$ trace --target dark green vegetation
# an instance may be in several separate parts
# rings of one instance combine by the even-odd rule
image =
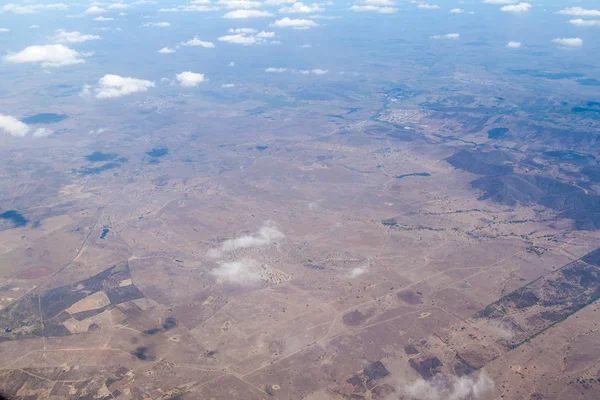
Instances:
[[[494,128],[488,131],[488,138],[491,139],[500,139],[504,137],[509,132],[509,128],[498,127],[500,128]]]
[[[120,157],[119,154],[113,153],[105,153],[97,151],[85,156],[85,160],[92,162],[98,162],[113,161],[124,162],[128,159],[124,157]]]
[[[417,173],[411,173],[395,176],[396,179],[401,179],[407,177],[416,176],[423,177],[427,177],[431,176],[431,174],[426,172],[421,172]]]
[[[119,304],[143,297],[143,295],[134,285],[120,286],[120,282],[130,278],[128,263],[123,264],[109,268],[90,278],[68,285],[52,289],[40,294],[29,294],[10,306],[0,311],[0,325],[4,330],[0,335],[0,341],[17,340],[43,336],[64,336],[72,334],[61,323],[72,317],[80,321],[114,307]],[[112,303],[104,307],[70,315],[65,310],[77,302],[99,291],[104,291]],[[43,316],[44,324],[40,323]]]
[[[166,156],[168,153],[168,148],[166,147],[163,147],[159,148],[154,148],[146,152],[147,155],[151,157],[158,158]]]
[[[498,150],[487,152],[476,150],[462,150],[445,160],[455,167],[482,176],[471,183],[474,187],[483,191],[482,200],[489,199],[496,202],[512,206],[519,204],[529,205],[538,204],[557,211],[560,217],[572,219],[577,229],[592,230],[600,228],[600,196],[591,191],[587,191],[577,186],[537,174],[516,173],[510,164],[513,158],[508,154]],[[563,153],[550,151],[548,155],[556,157],[566,156],[572,159],[580,159],[580,156],[573,152]]]
[[[62,121],[68,117],[68,116],[64,114],[44,113],[40,113],[24,118],[22,121],[26,124],[44,124],[57,123]]]
[[[580,78],[584,76],[583,74],[579,73],[557,72],[558,73],[539,71],[541,70],[529,69],[511,69],[507,72],[510,74],[517,75],[526,75],[526,76],[543,78],[553,80]]]
[[[503,327],[512,331],[512,337],[503,344],[508,350],[514,348],[536,336],[588,305],[600,299],[600,248],[561,268],[531,282],[505,296],[478,313],[473,317],[501,321],[511,321],[506,316],[521,313],[526,315],[526,323],[519,326],[509,323]]]
[[[105,239],[105,238],[109,232],[110,230],[109,228],[105,227],[104,227],[102,231],[102,233],[100,237],[100,239]]]
[[[77,173],[81,175],[94,175],[99,174],[104,171],[114,169],[120,167],[120,163],[110,162],[97,167],[85,167],[75,171]]]
[[[588,79],[581,79],[577,81],[580,85],[585,86],[600,86],[600,80],[596,79],[586,78]]]
[[[19,227],[26,226],[28,223],[30,221],[17,211],[15,210],[10,210],[0,214],[0,219],[2,220],[6,220],[12,223],[14,227]]]

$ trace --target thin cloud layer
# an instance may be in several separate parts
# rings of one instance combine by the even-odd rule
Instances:
[[[324,11],[320,4],[314,3],[310,5],[306,5],[300,2],[295,2],[290,6],[281,8],[278,12],[285,14],[307,14],[316,13]]]
[[[481,373],[476,380],[468,376],[458,377],[439,374],[430,380],[418,379],[414,382],[405,386],[403,391],[407,395],[409,399],[418,400],[454,400],[475,399],[486,400],[494,387],[494,382],[485,373]]]
[[[251,45],[269,43],[267,39],[275,38],[275,32],[270,32],[262,31],[257,33],[256,29],[248,28],[238,28],[236,29],[231,29],[227,32],[234,34],[219,37],[218,40],[224,42],[232,44],[244,45],[247,46]]]
[[[177,51],[168,47],[164,47],[159,50],[158,51],[159,54],[169,54],[174,53]]]
[[[227,283],[237,285],[252,285],[260,283],[262,281],[260,271],[260,266],[256,261],[245,259],[244,260],[229,262],[224,262],[211,271],[219,283]]]
[[[252,18],[271,17],[274,15],[267,11],[255,10],[239,9],[241,10],[236,10],[228,12],[222,18],[229,19],[243,19]]]
[[[500,10],[506,12],[510,12],[516,14],[527,13],[532,6],[528,3],[523,2],[521,3],[512,5],[508,5],[501,8]]]
[[[6,4],[0,8],[0,13],[5,12],[9,12],[19,14],[33,14],[38,13],[43,10],[54,10],[63,11],[68,9],[67,5],[63,3],[43,4],[30,4],[18,5],[10,3]]]
[[[574,48],[583,46],[583,40],[580,38],[557,38],[552,40],[552,42],[561,46],[566,47],[570,47]]]
[[[303,19],[290,19],[289,16],[281,19],[277,20],[268,26],[279,28],[307,29],[319,26],[317,23],[311,20]]]
[[[188,71],[176,74],[176,79],[182,87],[197,87],[201,83],[207,80],[204,74],[191,72],[192,71]]]
[[[569,21],[570,24],[582,27],[600,26],[600,20],[588,20],[578,19],[574,19]]]
[[[98,40],[102,38],[98,35],[82,34],[77,31],[70,32],[63,30],[57,30],[55,36],[51,38],[54,42],[61,43],[81,43],[92,40]]]
[[[507,43],[506,47],[511,48],[520,48],[521,46],[521,42],[511,41]]]
[[[431,39],[435,39],[437,40],[441,39],[456,40],[460,39],[460,34],[458,33],[448,33],[450,34],[441,35],[437,35],[431,36]]]
[[[269,246],[277,240],[284,238],[284,234],[276,228],[272,222],[266,221],[257,233],[253,235],[245,235],[235,238],[227,240],[221,244],[219,248],[212,249],[208,251],[207,256],[214,258],[219,258],[224,254],[232,252],[240,249]]]
[[[123,77],[112,74],[107,74],[99,80],[97,87],[93,88],[89,86],[85,86],[82,93],[84,95],[92,95],[98,99],[103,99],[116,98],[136,93],[145,92],[150,88],[155,87],[155,83],[152,81],[128,77]]]
[[[566,8],[559,11],[557,13],[562,15],[575,16],[596,17],[600,17],[600,10],[594,9],[585,9],[581,7],[569,7],[571,8]]]
[[[181,46],[192,47],[194,47],[215,48],[215,47],[214,43],[208,41],[204,41],[198,38],[200,37],[196,36],[192,39],[187,41],[180,44]]]
[[[82,54],[62,44],[54,44],[56,45],[30,46],[17,53],[10,53],[4,57],[5,61],[13,63],[35,63],[39,64],[43,67],[58,67],[86,63],[82,58]]]
[[[163,28],[170,27],[170,23],[166,22],[147,22],[149,23],[145,23],[141,26],[146,27],[156,27]]]

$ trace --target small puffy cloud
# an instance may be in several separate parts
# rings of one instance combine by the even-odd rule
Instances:
[[[201,83],[207,80],[204,75],[205,74],[190,72],[192,71],[187,71],[180,73],[176,74],[176,79],[182,87],[197,87]]]
[[[211,271],[219,283],[226,283],[238,285],[254,285],[259,283],[262,281],[261,274],[261,266],[256,261],[245,259],[240,261],[226,262],[222,263]]]
[[[249,0],[218,0],[218,4],[224,5],[227,9],[248,9],[259,8],[264,4],[262,2]]]
[[[3,5],[0,9],[0,13],[5,12],[10,12],[18,14],[31,14],[38,13],[42,10],[56,10],[63,11],[68,9],[67,5],[62,3],[44,4],[30,4],[18,5],[10,3]]]
[[[273,38],[275,37],[275,33],[274,32],[270,32],[262,31],[257,34],[256,35],[257,38],[266,39]]]
[[[268,26],[279,28],[307,29],[319,26],[318,24],[311,20],[303,19],[290,19],[289,16],[281,19],[277,20]]]
[[[167,8],[163,8],[159,9],[159,12],[205,12],[217,10],[218,8],[206,5],[200,4],[201,5],[195,4],[189,5],[180,5],[175,7]]]
[[[81,43],[92,40],[98,40],[102,38],[98,35],[82,34],[77,31],[70,32],[63,30],[56,30],[57,34],[50,39],[58,43]]]
[[[310,44],[304,44],[299,46],[301,48],[312,48],[312,45]]]
[[[52,130],[45,128],[38,128],[33,132],[33,136],[36,137],[46,137],[52,135],[54,132]]]
[[[253,45],[259,43],[259,40],[254,36],[249,36],[245,34],[236,34],[232,35],[228,35],[222,36],[217,39],[220,41],[225,42],[233,44],[248,45]]]
[[[280,6],[286,4],[292,4],[296,2],[296,0],[265,0],[264,4],[269,5],[276,6]]]
[[[30,46],[17,53],[10,53],[4,57],[5,61],[16,63],[38,63],[45,67],[60,67],[70,65],[85,63],[85,61],[81,58],[82,54],[61,44],[55,44],[57,45]]]
[[[515,14],[519,14],[528,12],[531,7],[532,7],[531,4],[524,2],[518,3],[520,4],[507,5],[500,8],[501,11],[514,13]]]
[[[492,4],[513,4],[518,2],[518,0],[484,0],[483,3]]]
[[[431,36],[431,39],[441,39],[456,40],[460,39],[460,34],[458,33],[448,33],[450,34],[441,35],[437,35]]]
[[[425,380],[420,378],[409,384],[404,387],[403,391],[407,399],[416,400],[457,400],[470,399],[483,400],[488,399],[490,393],[494,387],[494,382],[485,373],[481,373],[476,379],[469,376],[458,377],[439,374],[429,380]]]
[[[365,267],[358,267],[354,268],[347,273],[349,274],[347,274],[349,278],[355,278],[361,275],[362,275],[368,271],[368,269],[365,265]]]
[[[246,34],[252,34],[257,32],[257,30],[252,28],[231,28],[227,31],[230,33],[234,33],[239,34],[239,33]]]
[[[105,22],[112,21],[115,19],[111,17],[106,17],[100,16],[95,18],[94,17],[94,21]]]
[[[439,9],[439,6],[437,5],[433,5],[426,3],[420,3],[419,5],[418,3],[418,8],[421,9],[425,9],[430,10],[435,9]]]
[[[451,13],[456,14],[460,14],[464,12],[465,11],[459,8],[455,8],[453,9],[452,9],[448,12]]]
[[[111,9],[127,9],[131,7],[131,5],[123,3],[115,3],[111,4],[106,8]]]
[[[270,221],[266,221],[255,235],[244,235],[224,241],[219,248],[212,249],[206,254],[210,257],[215,258],[220,258],[223,254],[232,252],[241,249],[269,246],[279,239],[284,238],[284,234],[276,228],[274,224]]]
[[[286,69],[288,68],[280,68],[270,67],[265,69],[265,72],[272,73],[282,73],[288,70]]]
[[[0,33],[5,33],[10,31],[9,29],[5,28],[0,28]]]
[[[36,24],[32,24],[34,25],[30,25],[29,28],[30,29],[35,29],[40,28],[40,26]]]
[[[330,70],[320,69],[313,69],[309,70],[298,70],[297,72],[304,75],[310,75],[308,74],[319,75],[324,75],[328,73],[329,71]]]
[[[30,132],[30,127],[26,124],[20,121],[14,117],[7,115],[0,114],[0,131],[16,137],[22,137],[26,135]]]
[[[301,14],[316,13],[320,12],[324,10],[319,4],[315,3],[310,5],[306,5],[300,2],[295,2],[290,6],[281,8],[279,11],[280,13],[289,14]]]
[[[577,26],[584,27],[600,26],[600,21],[598,20],[589,20],[577,19],[573,19],[569,21],[569,23]]]
[[[552,40],[552,42],[561,46],[566,47],[573,47],[571,48],[581,47],[583,44],[583,40],[580,38],[557,38]]]
[[[159,54],[169,54],[174,53],[177,51],[168,47],[164,47],[159,50],[158,51]]]
[[[373,12],[381,14],[391,14],[395,13],[399,10],[398,9],[394,7],[385,7],[374,5],[366,4],[368,5],[353,5],[350,9],[351,11],[358,12]]]
[[[232,61],[228,64],[228,67],[235,67],[236,63]]]
[[[171,26],[170,25],[170,23],[166,22],[149,22],[145,23],[141,26],[148,27],[157,27],[162,28]]]
[[[506,46],[506,47],[511,48],[520,48],[521,46],[521,42],[511,41],[509,41]]]
[[[200,40],[198,36],[196,36],[192,39],[187,41],[180,44],[181,46],[192,47],[194,47],[215,48],[215,47],[214,43],[207,41]]]
[[[231,19],[245,19],[249,18],[270,17],[274,15],[267,11],[256,10],[252,10],[240,9],[241,10],[236,10],[228,12],[222,18]]]
[[[128,77],[123,77],[111,74],[107,74],[99,80],[97,87],[93,88],[89,86],[85,86],[82,93],[84,95],[90,94],[99,99],[116,98],[136,93],[145,92],[150,88],[155,87],[155,83],[151,81]]]
[[[226,84],[222,84],[221,87],[224,88],[234,88],[235,86],[236,85],[232,83],[228,83]]]
[[[594,9],[585,9],[581,7],[569,7],[571,8],[566,8],[559,11],[556,13],[563,15],[575,16],[594,17],[600,17],[600,10]]]
[[[92,6],[88,8],[87,8],[84,13],[87,14],[98,14],[105,13],[106,11],[106,10],[100,7],[96,6]]]

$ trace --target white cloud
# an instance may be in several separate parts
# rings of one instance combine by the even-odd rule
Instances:
[[[589,20],[577,19],[573,19],[569,21],[569,23],[578,26],[583,27],[600,26],[600,21],[598,20]]]
[[[94,17],[94,21],[104,22],[113,21],[114,19],[115,18],[107,17],[100,16],[95,18]]]
[[[214,258],[220,258],[223,254],[232,252],[239,249],[268,246],[275,242],[276,240],[284,238],[284,234],[278,230],[272,222],[266,221],[255,235],[244,235],[224,241],[219,248],[215,248],[208,251],[207,256]]]
[[[92,40],[98,40],[102,38],[97,35],[82,34],[77,31],[70,32],[63,30],[56,30],[57,34],[50,39],[58,43],[81,43]]]
[[[223,5],[229,9],[246,9],[259,8],[264,4],[262,2],[249,0],[219,0],[218,3]]]
[[[57,10],[61,11],[69,9],[67,5],[62,3],[46,4],[32,4],[18,5],[10,3],[5,5],[0,8],[0,13],[5,12],[10,12],[18,14],[31,14],[38,13],[42,10]]]
[[[269,38],[273,38],[275,37],[275,33],[274,32],[270,32],[262,31],[257,34],[256,35],[257,38],[267,39]]]
[[[509,41],[506,46],[506,47],[511,48],[520,48],[521,46],[521,42],[511,41]]]
[[[297,72],[304,75],[310,75],[308,74],[319,75],[323,75],[328,73],[329,71],[330,70],[318,69],[313,69],[309,70],[298,70]]]
[[[304,44],[299,46],[301,48],[312,48],[312,45],[310,44]]]
[[[507,5],[501,8],[500,10],[505,12],[509,12],[517,14],[528,12],[531,7],[532,7],[531,4],[524,2],[521,3],[512,5]]]
[[[353,5],[350,9],[355,12],[373,12],[383,14],[391,14],[395,13],[399,10],[398,9],[393,7],[383,7],[372,5]]]
[[[260,42],[255,36],[249,36],[245,34],[237,34],[233,35],[228,35],[222,36],[217,39],[220,41],[225,42],[233,44],[248,45],[252,45],[256,44]]]
[[[269,5],[280,6],[284,4],[292,4],[296,1],[294,0],[265,0],[264,4]]]
[[[192,39],[181,43],[182,46],[193,47],[216,48],[215,47],[214,43],[206,41],[200,40],[198,36],[196,36]]]
[[[161,27],[159,28],[169,27],[170,25],[170,23],[166,22],[149,22],[145,23],[141,26],[148,27]]]
[[[219,283],[227,283],[239,285],[251,285],[260,283],[262,279],[260,271],[261,267],[256,261],[245,259],[240,261],[226,262],[220,264],[219,266],[212,270],[212,273],[216,278]]]
[[[460,14],[464,12],[465,11],[459,8],[455,8],[453,9],[452,9],[448,12],[451,13],[456,14]]]
[[[600,15],[600,10],[592,9],[585,9],[581,7],[572,7],[570,8],[566,8],[559,11],[556,13],[563,15],[576,16],[595,17],[599,17]]]
[[[27,125],[14,117],[7,115],[0,114],[0,131],[16,137],[22,137],[28,134],[31,128]]]
[[[408,399],[421,400],[442,400],[487,399],[490,391],[494,389],[494,382],[483,372],[475,379],[468,376],[458,377],[439,374],[430,380],[418,379],[412,383],[405,386],[403,391],[408,397]]]
[[[288,68],[280,68],[270,67],[265,69],[265,72],[272,73],[282,73],[288,70],[286,69]]]
[[[279,10],[280,13],[289,14],[315,13],[320,12],[324,10],[319,4],[315,3],[310,5],[306,5],[300,2],[296,2],[288,7],[284,7]]]
[[[106,11],[106,10],[100,7],[96,6],[92,6],[87,9],[86,9],[84,13],[87,14],[96,14],[105,13]]]
[[[232,61],[228,64],[228,67],[235,67],[236,63]]]
[[[176,74],[176,79],[182,87],[197,87],[201,83],[207,80],[204,75],[205,74],[190,72],[192,71],[187,71],[180,73]]]
[[[151,81],[128,77],[123,77],[111,74],[107,74],[99,80],[97,87],[93,88],[86,86],[84,88],[82,94],[93,94],[96,98],[100,99],[117,98],[123,96],[141,92],[145,92],[150,88],[155,87],[155,83]]]
[[[460,34],[456,33],[448,33],[450,34],[441,35],[437,35],[431,36],[431,39],[443,39],[456,40],[460,39]]]
[[[57,67],[85,63],[85,61],[81,58],[82,54],[61,44],[55,44],[57,45],[30,46],[17,53],[10,53],[4,57],[5,61],[16,63],[39,63],[44,67]]]
[[[518,0],[484,0],[483,3],[492,4],[513,4],[518,2]]]
[[[174,53],[177,51],[168,47],[164,47],[159,50],[158,51],[159,54],[169,54]]]
[[[231,28],[227,31],[230,33],[234,33],[239,34],[239,33],[244,34],[252,34],[257,32],[257,30],[252,28]]]
[[[52,130],[45,128],[38,128],[33,132],[33,136],[36,137],[46,137],[52,135],[54,132]]]
[[[274,15],[268,11],[254,10],[249,10],[239,9],[241,10],[236,10],[228,12],[222,18],[231,19],[242,19],[262,17],[270,17]]]
[[[2,33],[9,32],[10,30],[6,28],[0,28],[0,33]]]
[[[29,28],[32,29],[36,29],[40,27],[39,25],[33,24],[34,25],[30,25]]]
[[[370,5],[381,6],[390,6],[394,5],[394,2],[391,0],[363,0],[359,3]]]
[[[224,88],[234,88],[235,86],[235,84],[229,83],[225,84],[222,84],[221,87]]]
[[[129,4],[121,3],[114,3],[110,5],[109,4],[108,9],[127,9],[131,7]]]
[[[203,5],[190,4],[192,5],[182,5],[175,7],[167,8],[163,8],[159,9],[159,12],[206,12],[218,10],[219,9],[211,6]]]
[[[421,9],[429,9],[427,10],[435,9],[439,9],[439,6],[437,5],[433,5],[426,3],[420,3],[419,5],[418,3],[418,8]]]
[[[368,269],[365,265],[365,267],[358,267],[354,268],[347,273],[349,274],[347,274],[349,278],[354,278],[359,276],[362,275],[368,271]]]
[[[581,47],[583,44],[583,40],[579,38],[557,38],[552,40],[552,42],[565,47]]]
[[[281,19],[277,20],[269,25],[269,26],[273,27],[282,28],[307,29],[319,26],[318,24],[311,20],[303,19],[290,19],[289,16]]]

